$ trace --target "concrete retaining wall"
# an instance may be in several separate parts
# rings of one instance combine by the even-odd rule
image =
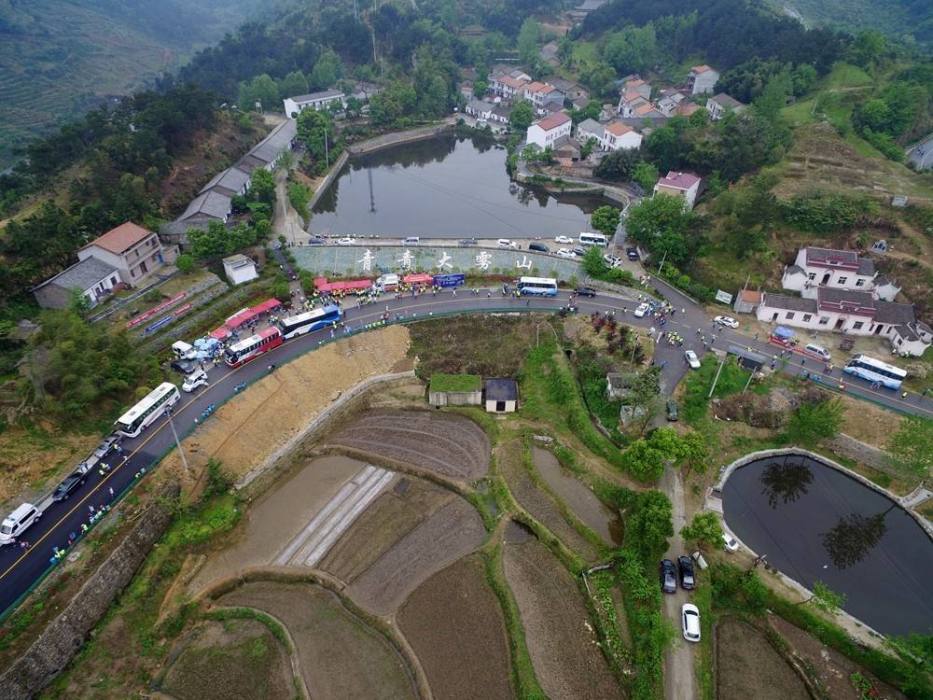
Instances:
[[[347,150],[353,156],[374,152],[392,146],[430,138],[450,131],[455,124],[451,119],[441,124],[383,135],[349,146]]]
[[[179,493],[179,484],[173,484],[146,510],[133,530],[88,579],[64,610],[46,628],[25,654],[14,662],[0,678],[0,698],[7,700],[27,700],[39,694],[66,666],[79,651],[91,631],[108,610],[113,601],[131,580],[155,544],[165,532],[172,520],[172,512],[164,501],[176,499]]]
[[[435,392],[429,392],[429,404],[436,407],[449,406],[482,405],[482,391],[478,390],[467,392],[445,392],[441,391]]]
[[[308,212],[311,212],[323,193],[327,191],[341,171],[349,158],[349,153],[344,151],[320,183],[314,192],[306,208]]]
[[[872,468],[895,477],[899,476],[898,472],[891,466],[889,458],[886,452],[873,446],[869,445],[843,433],[839,433],[826,444],[833,452],[866,465]]]

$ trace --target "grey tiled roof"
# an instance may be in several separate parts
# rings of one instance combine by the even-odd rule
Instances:
[[[117,269],[105,262],[93,257],[89,257],[71,266],[60,273],[39,285],[36,288],[51,284],[67,289],[79,289],[83,291],[91,288],[112,274],[116,273]]]
[[[725,93],[718,93],[713,99],[722,107],[734,110],[745,106],[744,104]]]
[[[250,174],[235,166],[222,171],[213,177],[199,192],[200,193],[216,188],[218,188],[235,193],[241,193],[248,182],[250,178]]]
[[[505,379],[487,379],[485,382],[485,400],[502,401],[518,400],[518,391],[517,382],[513,379]]]
[[[875,302],[877,310],[875,318],[875,322],[889,324],[907,324],[916,320],[915,312],[913,306],[914,305],[894,302],[888,302],[879,300]]]
[[[267,163],[275,161],[281,153],[289,147],[297,132],[296,119],[288,119],[278,126],[248,153],[248,156],[252,156]]]
[[[868,276],[874,275],[875,269],[875,265],[872,259],[860,256],[858,262],[858,274]]]
[[[231,212],[231,198],[215,191],[208,191],[199,195],[193,200],[189,204],[186,210],[177,220],[180,221],[196,217],[204,217],[222,220]]]
[[[816,300],[771,293],[765,293],[762,304],[767,307],[795,311],[799,311],[813,313],[817,313],[817,304]]]
[[[344,96],[341,91],[331,89],[293,97],[290,98],[297,104],[308,103],[324,99],[340,97]]]

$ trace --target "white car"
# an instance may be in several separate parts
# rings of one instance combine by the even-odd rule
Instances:
[[[610,254],[605,254],[603,257],[604,262],[609,266],[613,268],[619,267],[622,263],[622,259],[618,257],[614,256]]]
[[[557,250],[556,255],[563,258],[576,258],[575,254],[569,249],[565,248],[561,248]]]
[[[739,550],[740,546],[736,539],[727,533],[723,533],[723,537],[724,547],[727,552],[734,553]]]
[[[344,236],[346,237],[339,238],[337,242],[338,245],[345,246],[353,245],[353,239],[348,236]]]
[[[740,325],[738,321],[732,317],[720,315],[714,318],[714,322],[722,326],[727,327],[733,329],[737,329]]]
[[[574,241],[574,238],[564,235],[560,235],[555,237],[555,243],[566,245],[572,245]]]
[[[699,642],[701,638],[700,616],[698,608],[694,605],[689,603],[682,604],[682,630],[684,639],[690,642]]]
[[[700,369],[701,364],[695,352],[691,350],[687,350],[685,353],[685,360],[691,369]]]
[[[201,386],[208,386],[209,382],[206,372],[202,369],[198,369],[186,377],[182,385],[182,390],[187,393],[191,393]]]
[[[499,247],[503,248],[518,249],[518,244],[508,239],[498,239],[497,243]]]
[[[641,303],[634,311],[634,315],[636,318],[640,318],[644,317],[650,308],[649,304],[645,303]]]

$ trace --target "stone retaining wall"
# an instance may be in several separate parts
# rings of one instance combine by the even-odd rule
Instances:
[[[105,614],[114,600],[129,583],[148,555],[152,547],[162,537],[172,520],[172,510],[164,502],[176,499],[180,490],[177,483],[167,487],[160,497],[145,511],[132,531],[88,579],[64,610],[49,624],[25,654],[15,661],[0,678],[0,698],[7,700],[27,700],[39,694],[67,665],[79,651],[91,631]]]
[[[836,453],[894,477],[899,476],[898,472],[891,466],[889,458],[886,452],[873,446],[869,445],[843,433],[839,433],[825,444]]]

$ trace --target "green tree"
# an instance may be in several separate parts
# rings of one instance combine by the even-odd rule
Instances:
[[[769,80],[762,93],[753,103],[756,111],[770,121],[778,120],[781,110],[785,107],[788,98],[793,92],[793,85],[791,76],[789,71],[783,70]]]
[[[309,85],[307,77],[299,70],[288,73],[284,78],[278,81],[279,95],[281,98],[292,97],[306,94],[309,90]]]
[[[521,61],[526,64],[532,64],[538,57],[538,53],[541,40],[541,28],[539,24],[535,19],[528,17],[523,22],[519,31],[517,42],[517,47]]]
[[[667,549],[668,539],[673,535],[672,506],[666,495],[656,490],[649,490],[638,494],[625,519],[625,545],[635,550],[644,562],[654,563]]]
[[[403,81],[394,81],[384,91],[373,96],[370,101],[370,113],[374,125],[381,126],[388,126],[397,124],[401,119],[414,113],[417,100],[414,88],[409,84]]]
[[[612,66],[604,62],[592,62],[583,69],[581,71],[580,79],[590,90],[595,97],[607,97],[612,96],[617,99],[617,94],[615,94],[615,85],[616,73]]]
[[[661,194],[641,201],[630,209],[626,222],[627,233],[630,238],[644,245],[656,255],[667,256],[667,261],[675,265],[685,263],[691,257],[691,242],[687,239],[696,220],[695,215],[684,206],[684,201],[679,197]]]
[[[895,467],[910,475],[924,479],[928,479],[933,471],[933,420],[915,416],[909,416],[902,419],[899,429],[890,437],[887,446],[891,461]]]
[[[631,444],[621,456],[621,462],[625,470],[640,481],[647,483],[656,481],[663,472],[667,457],[665,453],[658,449],[646,439],[640,438]]]
[[[324,90],[333,86],[342,75],[343,71],[342,63],[338,55],[331,49],[325,49],[314,65],[308,80],[310,89],[317,90]]]
[[[805,446],[811,446],[822,440],[835,436],[838,432],[842,421],[843,406],[837,399],[828,399],[812,403],[804,403],[795,410],[789,419],[785,432],[785,439],[789,442]]]
[[[642,27],[632,25],[626,26],[621,31],[608,35],[603,51],[603,55],[607,62],[613,66],[618,74],[636,73],[645,71],[655,66],[659,57],[659,50],[654,26],[650,23]]]
[[[607,266],[602,257],[602,249],[596,246],[591,246],[586,252],[582,260],[582,266],[585,273],[589,276],[599,278],[605,273]]]
[[[177,257],[175,264],[179,271],[186,275],[192,272],[195,266],[195,260],[192,254],[184,253]]]
[[[641,187],[644,192],[652,192],[654,186],[659,178],[659,173],[657,168],[653,164],[646,161],[642,161],[637,163],[632,174],[631,179]]]
[[[685,541],[705,545],[714,549],[722,549],[724,542],[722,538],[723,532],[719,518],[714,512],[703,512],[695,515],[689,525],[684,526],[681,530],[681,535]]]
[[[678,458],[687,473],[704,473],[708,467],[708,462],[710,455],[710,449],[705,437],[699,432],[692,431],[681,436],[680,441],[680,448]]]
[[[811,598],[807,602],[812,603],[813,606],[829,614],[836,614],[844,606],[846,598],[844,594],[836,592],[829,588],[826,584],[818,580],[814,582]]]
[[[84,318],[90,310],[90,301],[81,289],[71,289],[69,296],[68,310]]]
[[[238,102],[241,108],[245,111],[255,110],[257,101],[263,110],[272,109],[279,101],[279,88],[275,81],[268,74],[264,73],[240,84]]]
[[[264,168],[258,168],[251,173],[250,181],[249,196],[251,200],[269,205],[271,207],[276,202],[276,185],[274,175]]]
[[[516,131],[524,133],[534,120],[534,110],[532,104],[526,100],[520,100],[513,108],[510,113],[509,119],[511,128]]]
[[[615,232],[619,224],[621,216],[620,210],[613,206],[605,205],[595,209],[591,216],[591,223],[595,229],[610,238]]]
[[[322,110],[307,109],[302,111],[297,120],[297,136],[305,146],[309,155],[317,161],[324,161],[326,153],[326,149],[332,146],[334,135],[333,121],[329,113]],[[327,138],[327,146],[324,145]]]
[[[625,181],[630,180],[640,160],[640,155],[636,149],[620,149],[610,153],[603,158],[594,170],[594,174],[597,178],[614,181]]]

